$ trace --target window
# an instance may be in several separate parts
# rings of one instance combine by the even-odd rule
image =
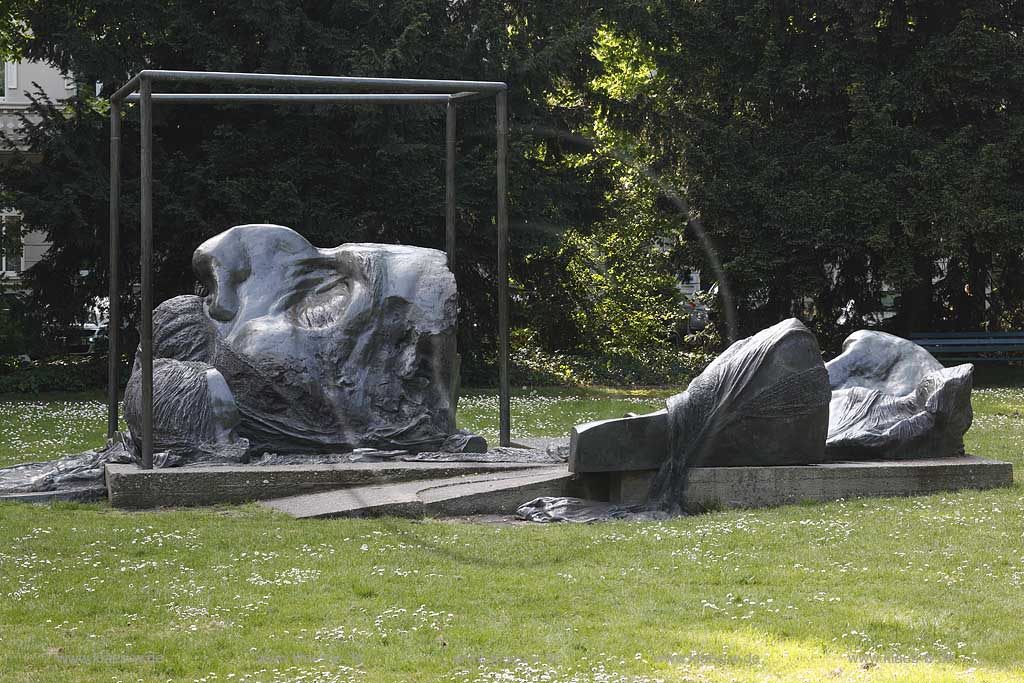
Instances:
[[[2,71],[0,69],[0,101],[6,100],[8,90],[16,90],[18,86],[17,80],[18,72],[18,63],[4,63]]]
[[[0,236],[2,236],[2,243],[0,243],[0,273],[7,276],[19,274],[23,268],[23,262],[21,224],[21,219],[18,214],[10,213],[0,214]]]

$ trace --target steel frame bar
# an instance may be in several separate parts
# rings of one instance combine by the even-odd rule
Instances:
[[[152,103],[151,99],[152,83],[144,76],[140,81],[141,154],[140,163],[141,189],[141,306],[140,344],[141,349],[143,428],[142,451],[142,468],[151,469],[153,465],[153,382],[152,327],[153,296],[152,287],[152,157]]]
[[[499,331],[498,348],[499,378],[499,440],[501,447],[510,445],[511,420],[510,415],[509,366],[509,309],[508,274],[507,152],[508,124],[507,91],[499,91],[496,96],[496,135],[497,139],[496,170],[497,205],[496,226],[497,231],[498,303]]]
[[[119,425],[118,397],[120,308],[119,303],[121,113],[123,102],[139,102],[141,136],[141,314],[140,337],[143,412],[142,467],[149,470],[153,465],[152,286],[153,156],[153,104],[164,103],[371,104],[446,104],[445,243],[449,267],[454,264],[455,236],[455,168],[456,104],[494,95],[496,108],[496,210],[498,285],[499,441],[502,446],[510,445],[509,336],[507,157],[508,120],[507,85],[502,82],[211,72],[143,70],[111,95],[110,152],[110,225],[108,415],[108,436],[113,437]],[[153,93],[154,83],[216,83],[318,86],[352,89],[386,89],[392,92],[376,93]]]
[[[445,131],[446,143],[445,192],[445,249],[447,256],[448,268],[454,272],[455,245],[456,239],[455,212],[455,180],[457,104],[453,101],[448,101],[446,109],[446,127]]]
[[[120,364],[119,339],[120,313],[120,294],[118,277],[120,249],[119,239],[120,193],[120,166],[121,104],[113,101],[110,108],[110,192],[109,225],[109,293],[108,328],[108,352],[109,356],[108,373],[108,422],[107,433],[108,439],[112,439],[118,430],[119,422],[118,392]]]
[[[378,94],[289,93],[159,93],[151,95],[153,102],[186,104],[191,103],[264,103],[351,104],[447,104],[452,98],[447,94],[421,94],[399,93]],[[137,102],[141,98],[136,93],[125,97],[125,102]]]
[[[507,89],[507,84],[503,82],[426,79],[409,79],[366,77],[220,72],[157,70],[143,70],[113,94],[110,100],[119,100],[135,91],[143,78],[152,82],[203,83],[229,82],[235,84],[245,84],[310,85],[357,89],[386,89],[425,93],[444,93],[449,94],[465,92],[493,94]]]

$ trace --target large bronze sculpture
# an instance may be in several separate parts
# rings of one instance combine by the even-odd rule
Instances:
[[[667,399],[668,442],[667,457],[653,484],[651,499],[659,507],[675,512],[681,501],[688,468],[708,466],[760,466],[815,463],[825,461],[825,436],[827,431],[830,391],[818,344],[813,334],[797,319],[789,319],[733,344],[692,381],[686,391]]]
[[[791,318],[734,343],[681,393],[667,399],[666,411],[578,425],[571,437],[570,470],[580,473],[656,470],[643,513],[660,512],[677,513],[683,509],[688,470],[694,467],[801,465],[856,460],[899,460],[964,455],[963,436],[972,423],[971,395],[973,364],[945,368],[924,349],[905,339],[874,331],[857,331],[846,340],[842,354],[825,365],[815,338],[799,321]],[[579,501],[539,499],[524,506],[521,515],[536,521],[623,516],[623,509],[594,508]]]
[[[483,439],[455,428],[453,404],[457,384],[455,338],[457,303],[455,281],[440,250],[395,245],[355,244],[320,250],[290,228],[274,225],[242,225],[227,230],[197,247],[192,264],[206,296],[188,295],[168,299],[153,311],[153,409],[154,463],[158,468],[201,463],[238,463],[262,455],[261,462],[292,462],[371,449],[382,457],[468,459],[488,449]],[[854,460],[892,460],[963,455],[963,435],[971,424],[972,365],[946,368],[914,343],[881,332],[861,331],[849,336],[839,356],[825,365],[814,335],[797,319],[789,319],[733,344],[658,412],[577,426],[572,433],[569,468],[577,473],[656,470],[642,514],[675,514],[686,508],[684,497],[691,468],[798,465]],[[73,484],[98,487],[104,461],[141,460],[142,412],[142,367],[137,358],[125,395],[125,415],[130,432],[97,451],[0,471],[0,489],[39,492]],[[535,500],[525,505],[523,515],[536,520],[616,518],[638,510],[560,498]],[[486,456],[498,460],[511,457],[500,448]]]
[[[457,311],[456,284],[441,251],[416,247],[372,244],[350,244],[319,250],[290,228],[273,225],[237,225],[200,245],[193,258],[193,266],[208,295],[175,297],[154,310],[154,450],[181,450],[193,442],[192,460],[224,459],[223,451],[236,451],[234,435],[247,440],[249,451],[293,453],[340,452],[361,448],[443,451],[486,450],[483,439],[455,429],[452,409]],[[136,443],[141,435],[137,363],[125,400],[125,416]],[[211,436],[218,405],[221,413],[237,412],[237,425]],[[187,417],[201,434],[182,436]],[[156,410],[173,402],[175,409]]]

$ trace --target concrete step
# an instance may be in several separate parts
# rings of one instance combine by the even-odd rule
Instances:
[[[396,462],[287,465],[192,466],[144,470],[133,464],[106,464],[107,491],[111,505],[118,508],[137,509],[177,506],[198,506],[225,503],[238,503],[357,487],[376,486],[419,480],[447,479],[461,475],[529,471],[550,466],[531,463],[505,462]]]
[[[512,515],[519,505],[539,496],[569,496],[572,476],[565,466],[545,466],[526,471],[513,471],[461,476],[438,480],[406,482],[377,486],[368,486],[266,500],[260,504],[298,518],[357,517],[393,516],[410,517],[487,514]]]

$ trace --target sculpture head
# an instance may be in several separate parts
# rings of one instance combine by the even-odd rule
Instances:
[[[192,261],[197,275],[209,291],[204,303],[205,316],[216,329],[219,341],[214,362],[236,395],[245,432],[258,447],[279,450],[330,450],[360,446],[421,447],[439,443],[454,430],[449,403],[455,354],[454,338],[457,309],[455,282],[441,251],[407,246],[351,243],[329,249],[318,249],[293,230],[277,225],[245,225],[234,227],[200,245]]]
[[[204,301],[209,318],[215,321],[225,337],[230,337],[232,332],[249,321],[264,315],[287,294],[301,264],[318,256],[317,250],[300,235],[286,226],[255,224],[234,227],[206,241],[195,250],[193,257],[193,269],[209,293]]]
[[[970,427],[973,417],[970,399],[973,381],[973,365],[967,364],[946,368],[925,349],[908,340],[878,331],[860,330],[850,335],[844,343],[843,352],[826,365],[833,391],[830,406],[827,448],[830,456],[838,459],[940,457],[962,454],[963,450],[963,435]]]
[[[859,330],[848,336],[843,345],[842,353],[825,365],[828,371],[830,384],[833,390],[857,388],[877,389],[888,395],[903,396],[914,391],[927,374],[943,369],[942,365],[923,348],[906,339],[882,332],[871,330]]]

